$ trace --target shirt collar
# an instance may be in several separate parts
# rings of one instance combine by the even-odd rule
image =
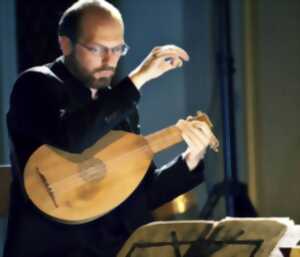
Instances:
[[[89,88],[87,87],[78,79],[70,72],[64,63],[64,57],[60,56],[52,63],[51,63],[49,68],[69,87],[71,88],[75,95],[76,94],[79,98],[83,97],[91,99],[91,92]]]

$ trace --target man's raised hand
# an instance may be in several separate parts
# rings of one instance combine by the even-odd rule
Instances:
[[[139,89],[148,81],[158,77],[167,72],[174,69],[182,66],[184,61],[189,61],[189,56],[186,51],[181,48],[174,45],[165,45],[163,46],[156,47],[152,49],[152,50],[139,66],[130,73],[129,76],[132,81],[138,89]]]

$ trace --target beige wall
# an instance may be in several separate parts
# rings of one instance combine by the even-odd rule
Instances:
[[[246,82],[248,150],[248,157],[249,179],[252,197],[257,206],[261,216],[288,216],[300,223],[300,121],[300,0],[248,0],[246,6]]]

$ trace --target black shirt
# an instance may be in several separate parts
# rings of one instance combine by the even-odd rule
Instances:
[[[178,157],[160,170],[152,163],[143,181],[128,199],[108,214],[92,222],[79,225],[70,225],[62,224],[47,218],[39,212],[27,198],[23,188],[23,169],[30,155],[41,145],[48,144],[70,152],[79,153],[94,143],[102,136],[112,129],[119,129],[139,134],[138,116],[136,107],[141,94],[127,77],[111,89],[101,90],[101,95],[95,101],[91,97],[91,91],[73,76],[66,68],[61,57],[54,62],[50,64],[30,69],[21,74],[15,84],[12,92],[7,120],[9,132],[12,143],[12,155],[13,183],[11,189],[11,201],[7,239],[4,251],[4,257],[11,257],[72,256],[84,252],[83,256],[101,256],[110,257],[114,256],[131,233],[138,227],[152,220],[151,211],[180,194],[189,190],[203,181],[203,162],[199,164],[195,171],[191,172],[182,158]]]

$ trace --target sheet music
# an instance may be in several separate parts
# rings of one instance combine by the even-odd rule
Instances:
[[[293,225],[293,223],[292,221],[288,227],[288,229],[285,234],[278,243],[276,247],[271,254],[270,257],[283,257],[283,256],[279,249],[281,247],[295,247],[298,243],[300,240],[300,225]]]

